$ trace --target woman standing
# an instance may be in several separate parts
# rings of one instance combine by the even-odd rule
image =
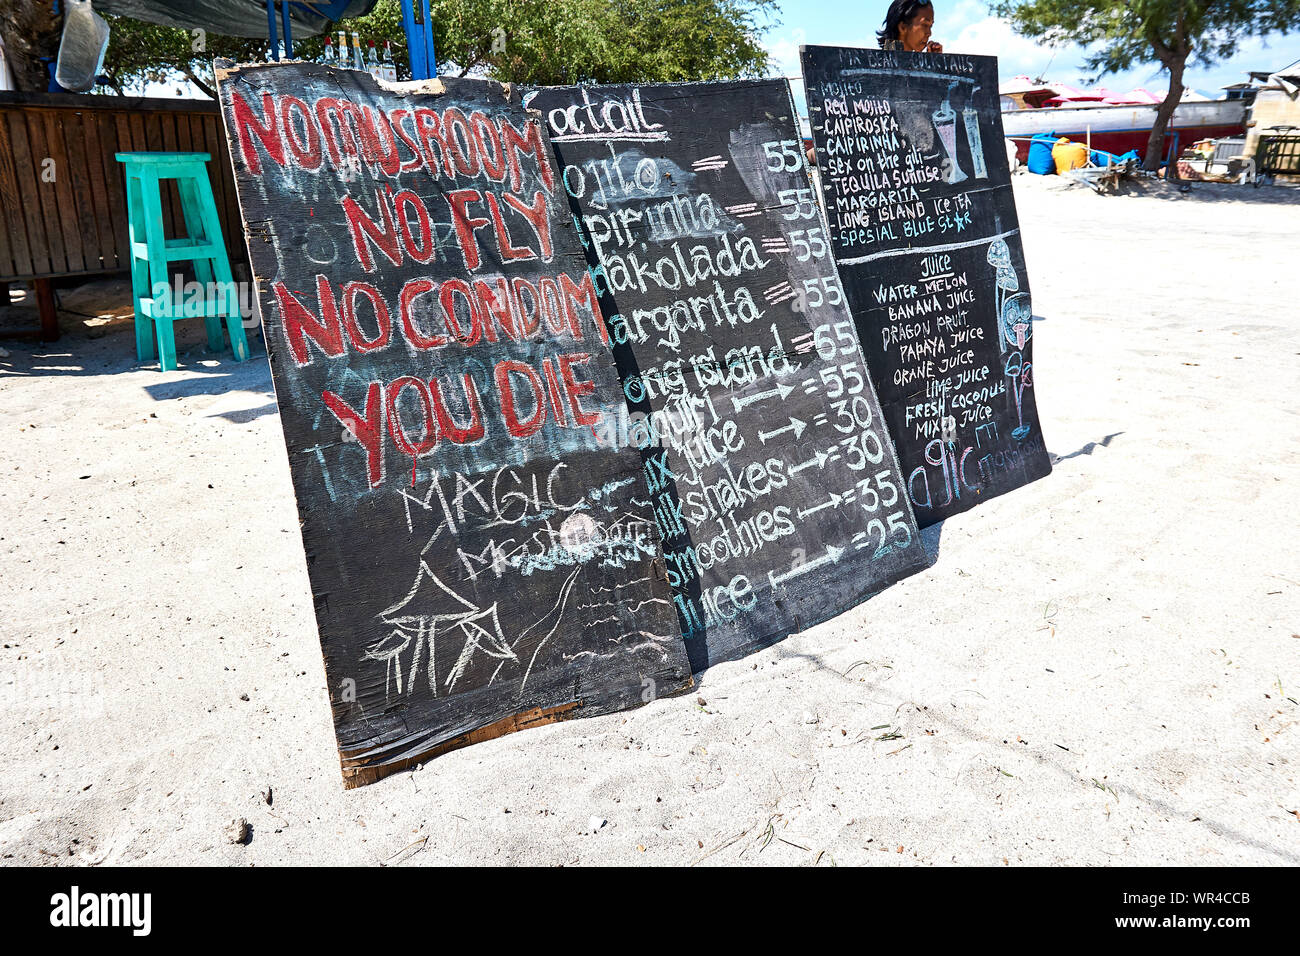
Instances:
[[[882,50],[893,51],[943,53],[942,45],[930,39],[934,18],[934,9],[932,3],[921,0],[892,0],[887,12],[883,27],[876,35]],[[809,146],[806,151],[808,166],[816,166],[816,156],[813,148]]]
[[[941,44],[930,39],[934,18],[934,9],[931,3],[924,0],[892,0],[887,12],[883,27],[876,35],[883,50],[936,53],[943,52]]]

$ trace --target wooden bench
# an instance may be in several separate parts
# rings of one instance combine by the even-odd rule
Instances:
[[[243,232],[220,114],[214,102],[64,94],[0,93],[0,305],[8,304],[8,283],[32,280],[40,313],[42,340],[51,341],[60,336],[52,280],[61,277],[129,271],[130,259],[125,179],[115,153],[134,151],[191,151],[212,153],[209,172],[231,263],[246,263]],[[183,209],[173,184],[162,196],[167,236],[185,235]]]

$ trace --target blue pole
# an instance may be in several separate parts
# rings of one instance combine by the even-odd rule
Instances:
[[[293,51],[291,29],[290,4],[289,0],[283,0],[282,13],[282,21],[285,44],[285,53],[287,58],[293,59]]]
[[[418,80],[425,78],[423,67],[423,46],[416,47],[415,41],[415,25],[412,0],[400,0],[403,28],[406,39],[408,61],[413,79]]]
[[[424,32],[424,40],[426,67],[426,78],[431,78],[436,75],[436,61],[433,40],[430,4],[430,0],[423,0]]]
[[[275,0],[266,0],[269,38],[271,49],[271,59],[278,61],[280,59],[278,49],[278,36],[276,20]]]

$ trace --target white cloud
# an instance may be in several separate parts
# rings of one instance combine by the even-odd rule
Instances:
[[[801,74],[799,47],[807,42],[805,31],[801,28],[796,28],[788,34],[768,39],[763,45],[771,58],[770,75],[797,76]]]
[[[943,41],[946,52],[998,56],[1001,75],[1008,76],[1026,72],[1035,77],[1051,64],[1053,68],[1066,67],[1062,72],[1074,73],[1083,55],[1082,49],[1076,46],[1054,49],[1040,41],[1016,34],[1007,20],[986,16],[964,26],[953,40]]]
[[[943,37],[950,37],[958,35],[962,29],[968,25],[988,18],[988,4],[982,0],[960,0],[950,8],[938,9],[935,27],[935,36],[943,43]]]

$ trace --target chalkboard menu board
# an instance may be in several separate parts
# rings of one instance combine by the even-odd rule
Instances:
[[[601,429],[623,419],[625,406],[596,295],[541,126],[500,85],[483,81],[433,81],[422,94],[389,92],[363,73],[294,64],[220,70],[220,93],[300,517],[345,782],[355,786],[449,748],[546,720],[612,711],[682,690],[692,682],[637,452],[601,442]]]
[[[609,439],[641,451],[652,504],[664,543],[669,581],[694,669],[738,656],[835,615],[927,563],[834,265],[806,169],[787,82],[778,81],[551,88],[528,92],[524,103],[546,118],[564,189],[600,296],[629,409],[627,431]]]
[[[801,48],[809,110],[832,248],[905,475],[908,496],[923,527],[1048,474],[1051,470],[1036,410],[1031,344],[1033,328],[1029,289],[1003,137],[996,58],[809,46]]]

